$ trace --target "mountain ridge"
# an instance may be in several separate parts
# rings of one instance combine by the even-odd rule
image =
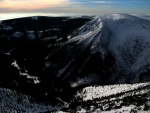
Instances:
[[[138,98],[137,94],[141,96],[147,94],[145,93],[150,91],[148,90],[150,78],[150,58],[149,60],[150,52],[150,20],[126,14],[112,14],[99,17],[69,18],[49,18],[43,17],[50,23],[56,23],[56,26],[46,26],[36,29],[32,28],[28,29],[23,25],[14,23],[14,20],[2,21],[0,24],[0,59],[1,63],[0,67],[0,86],[6,88],[16,90],[32,97],[40,101],[65,103],[70,106],[76,103],[81,104],[83,100],[79,98],[89,94],[88,91],[95,90],[95,85],[97,85],[96,89],[101,89],[105,90],[105,87],[112,89],[118,85],[122,86],[117,88],[121,88],[125,86],[125,88],[130,88],[126,91],[124,91],[120,94],[123,95],[129,94],[126,96],[130,98],[130,94],[133,94],[132,99],[138,103]],[[34,17],[20,20],[18,21],[26,20],[31,22],[28,23],[34,24],[38,21],[40,25],[39,18],[41,17]],[[144,86],[139,88],[135,85],[139,83],[144,84],[143,81],[148,86]],[[120,93],[118,89],[114,95],[117,98]],[[90,105],[93,105],[90,103],[98,102],[98,100],[89,100]],[[128,105],[128,100],[125,96],[126,105]],[[140,100],[148,99],[148,93],[146,98],[145,97]],[[79,99],[75,95],[78,91]],[[144,93],[139,94],[137,90]],[[133,89],[131,92],[130,89],[133,85]],[[113,95],[107,98],[114,98]],[[114,105],[116,101],[112,101],[113,105]],[[8,90],[1,89],[5,92]],[[83,105],[88,106],[88,103]],[[142,106],[145,105],[143,101]],[[20,27],[23,30],[19,30]],[[70,109],[67,106],[66,109]],[[93,86],[93,88],[88,88]],[[123,85],[128,84],[130,85]]]
[[[139,56],[143,56],[146,57],[147,55],[142,55],[149,47],[149,33],[150,26],[149,28],[150,23],[148,20],[144,20],[141,18],[133,16],[127,15],[118,14],[114,14],[112,15],[107,15],[101,18],[102,17],[97,17],[88,23],[77,30],[74,34],[68,41],[63,43],[58,50],[54,51],[52,55],[49,57],[50,61],[54,61],[51,58],[54,54],[55,59],[56,58],[55,54],[59,53],[56,51],[64,51],[70,48],[73,50],[67,52],[69,53],[76,54],[75,56],[79,55],[77,54],[79,51],[81,55],[83,51],[84,52],[86,52],[87,56],[86,60],[90,55],[96,54],[100,54],[99,59],[106,59],[104,58],[108,53],[109,55],[107,56],[114,59],[109,61],[116,62],[115,63],[109,67],[113,68],[112,67],[118,68],[115,73],[113,78],[117,78],[115,76],[119,77],[120,75],[120,80],[121,80],[121,74],[125,74],[128,75],[129,80],[122,81],[123,83],[126,82],[140,82],[138,79],[138,75],[136,75],[137,71],[141,70],[136,66],[142,67],[146,64],[140,65],[142,64],[137,64],[140,60]],[[64,67],[60,67],[67,70],[67,69],[73,60],[69,61],[71,62],[64,63]],[[68,54],[67,53],[67,56],[62,59],[69,59]],[[137,79],[135,79],[134,80],[134,76],[137,76]],[[83,57],[84,63],[86,63],[86,61]],[[74,43],[74,47],[70,46],[71,44],[73,45]],[[73,53],[72,51],[78,52],[76,53]],[[103,71],[108,72],[107,70],[103,70]],[[126,76],[122,76],[124,79],[125,77]],[[117,81],[118,81],[119,84],[119,78]],[[145,63],[149,63],[147,62],[145,61]],[[74,59],[75,57],[71,58]],[[84,67],[80,66],[83,67],[79,69],[81,69]],[[79,58],[78,61],[80,60]]]

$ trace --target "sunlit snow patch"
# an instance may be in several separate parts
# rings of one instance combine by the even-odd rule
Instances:
[[[150,84],[150,83],[140,83],[138,84],[123,84],[113,85],[97,86],[92,86],[81,89],[83,90],[77,93],[77,97],[80,96],[78,97],[82,96],[82,98],[84,101],[91,100],[98,98],[100,98],[116,94],[123,92],[134,90],[141,87],[147,86],[149,84]]]

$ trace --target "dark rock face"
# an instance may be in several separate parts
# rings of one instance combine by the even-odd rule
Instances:
[[[50,64],[44,59],[57,48],[60,43],[67,41],[72,32],[90,20],[91,20],[91,17],[81,18],[59,17],[58,18],[52,17],[36,17],[39,19],[35,20],[30,17],[28,18],[15,19],[3,21],[0,25],[0,81],[0,86],[15,89],[34,96],[36,98],[40,98],[46,100],[52,99],[55,97],[61,97],[63,93],[67,92],[68,88],[70,88],[69,84],[65,82],[58,78],[53,74],[55,72],[49,73],[50,69],[45,68]]]
[[[19,78],[19,69],[17,67],[13,66],[13,64],[15,61],[9,54],[3,53],[1,51],[0,56],[0,69],[1,81],[6,80],[15,80],[18,76]]]

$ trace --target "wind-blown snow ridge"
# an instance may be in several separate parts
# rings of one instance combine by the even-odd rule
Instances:
[[[83,41],[85,42],[83,43],[87,43],[85,45],[90,43],[90,42],[96,35],[96,33],[97,35],[99,31],[100,33],[102,26],[103,26],[100,18],[96,17],[93,19],[93,20],[81,27],[73,34],[74,37],[69,40],[68,43],[70,43],[76,41],[80,41],[78,43],[82,42]]]
[[[119,79],[120,83],[124,82],[126,81],[124,77],[121,76],[124,75],[128,75],[128,81],[133,82],[138,82],[141,73],[145,73],[145,69],[147,69],[148,67],[147,73],[150,68],[149,69],[150,62],[150,21],[146,19],[126,14],[110,14],[112,15],[107,15],[100,17],[96,17],[91,21],[86,24],[75,31],[70,39],[66,42],[63,44],[66,45],[74,42],[81,50],[84,50],[85,48],[89,48],[91,54],[97,53],[101,53],[101,58],[104,59],[107,54],[110,53],[114,56],[115,60],[116,60],[114,66],[115,66],[117,71],[114,73],[114,77],[112,78],[116,78],[115,76],[120,75]],[[146,78],[144,77],[141,79],[143,80]],[[147,77],[147,81],[150,80]],[[61,75],[60,72],[59,75]],[[66,69],[68,68],[63,68]],[[134,78],[136,79],[131,79]]]

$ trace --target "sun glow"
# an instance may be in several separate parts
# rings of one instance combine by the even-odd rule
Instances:
[[[11,9],[12,11],[17,10],[33,10],[47,8],[57,7],[61,7],[69,5],[69,1],[68,3],[69,0],[41,0],[43,1],[39,0],[31,0],[33,1],[29,0],[4,0],[0,2],[0,9]]]
[[[75,14],[79,14],[86,15],[84,14],[91,15],[96,15],[108,13],[120,13],[139,14],[149,14],[150,10],[150,0],[124,0],[126,1],[120,0],[79,0],[81,1],[77,0],[0,0],[0,13],[41,13],[62,13],[69,14],[67,13]]]

